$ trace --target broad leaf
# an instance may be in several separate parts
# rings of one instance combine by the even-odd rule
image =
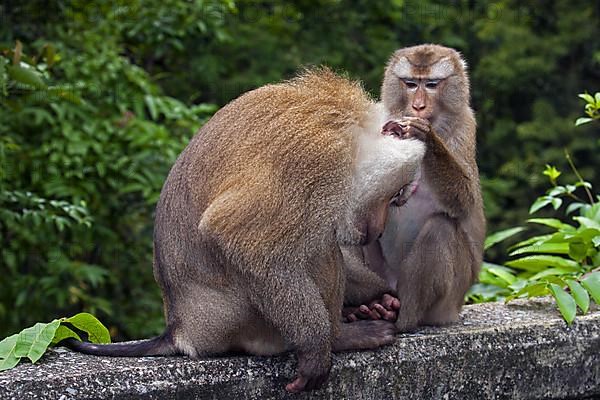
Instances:
[[[87,313],[81,313],[69,318],[63,319],[60,321],[66,322],[83,331],[88,334],[88,340],[93,343],[110,343],[111,341],[109,331],[98,319],[91,314]]]
[[[587,256],[587,252],[590,247],[580,239],[578,237],[577,240],[574,240],[568,243],[568,249],[569,247],[568,253],[571,258],[579,262],[580,262]]]
[[[54,345],[67,338],[73,338],[77,340],[81,341],[81,339],[79,335],[68,327],[64,325],[61,324],[57,329],[51,344]]]
[[[593,119],[588,117],[579,117],[581,118],[577,118],[577,119],[575,122],[575,126],[579,126],[593,121]]]
[[[528,298],[535,297],[543,296],[548,294],[548,288],[546,282],[544,282],[529,284],[522,288],[512,295],[507,298],[507,302],[516,298],[520,297],[525,294],[526,294]]]
[[[511,272],[509,268],[488,263],[484,263],[486,270],[490,273],[496,276],[501,279],[509,285],[515,282],[516,278]]]
[[[596,303],[600,305],[600,272],[594,272],[588,276],[588,277],[581,281],[582,286],[585,288],[592,297]]]
[[[575,227],[572,226],[561,221],[557,219],[551,218],[531,218],[533,219],[528,219],[526,222],[539,224],[567,231],[574,231]]]
[[[583,216],[587,218],[591,219],[597,222],[600,222],[600,203],[596,203],[586,209],[585,213]]]
[[[569,243],[543,243],[541,244],[536,244],[519,248],[519,249],[512,251],[509,255],[511,256],[528,253],[540,253],[563,254],[569,254]]]
[[[15,65],[11,65],[7,67],[8,75],[15,81],[32,87],[38,89],[46,89],[47,86],[37,73],[32,70],[28,69]]]
[[[552,203],[553,198],[548,196],[542,196],[544,197],[539,197],[532,205],[529,210],[529,214],[532,214],[549,204]]]
[[[573,219],[578,221],[583,227],[588,228],[600,230],[600,222],[598,222],[592,219],[585,217],[579,217],[575,216],[577,217],[573,217]]]
[[[0,342],[0,371],[2,371],[10,369],[17,365],[20,359],[15,356],[16,345],[18,334],[15,334],[6,338]]]
[[[32,327],[25,329],[18,334],[15,351],[15,357],[28,357],[34,364],[44,354],[49,346],[60,323],[60,320],[55,320],[49,323],[37,323]]]
[[[577,210],[581,208],[584,204],[576,202],[572,203],[570,203],[565,212],[567,216],[568,215]]]
[[[571,270],[560,268],[549,268],[541,271],[528,278],[528,280],[535,281],[550,276],[559,276],[566,275],[573,272]]]
[[[589,308],[590,301],[589,296],[587,292],[581,284],[574,280],[567,280],[567,284],[569,287],[572,295],[576,303],[582,311],[585,315]]]
[[[523,231],[526,228],[520,227],[512,228],[500,231],[487,236],[484,245],[484,249],[486,250],[494,245],[507,239]]]
[[[552,294],[556,300],[559,310],[561,314],[569,326],[573,321],[576,314],[576,303],[572,296],[566,292],[563,288],[555,284],[550,284],[550,290]]]
[[[509,248],[510,250],[525,246],[527,246],[533,244],[539,244],[543,243],[552,238],[552,234],[547,234],[545,235],[541,235],[535,236],[520,242],[514,245]]]
[[[556,256],[544,255],[534,255],[532,256],[528,256],[507,262],[506,265],[512,267],[533,272],[538,272],[549,267],[558,267],[570,270],[574,272],[578,271],[580,268],[579,264],[575,261]]]

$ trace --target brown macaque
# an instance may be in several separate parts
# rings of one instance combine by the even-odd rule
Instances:
[[[398,331],[410,331],[421,325],[443,325],[456,321],[464,301],[465,292],[476,281],[482,260],[485,224],[476,157],[476,123],[470,104],[469,84],[465,62],[456,50],[436,45],[422,45],[397,50],[388,62],[382,86],[382,104],[385,110],[386,119],[393,119],[382,129],[408,133],[425,141],[427,149],[418,177],[410,189],[413,193],[403,207],[391,206],[382,238],[363,247],[364,262],[392,287],[397,289],[397,299],[389,295],[345,312],[346,320],[369,319],[396,320]],[[348,285],[346,289],[366,295],[370,285],[368,281],[361,285],[358,281]],[[352,293],[346,293],[346,304],[362,304],[351,301]]]
[[[290,350],[295,351],[298,361],[297,377],[285,387],[290,392],[315,389],[326,380],[331,366],[331,351],[375,348],[394,341],[395,325],[387,321],[363,321],[343,325],[340,315],[343,301],[345,278],[342,251],[362,253],[361,246],[376,240],[383,232],[390,202],[402,202],[425,153],[425,145],[408,131],[381,131],[383,113],[358,84],[321,69],[306,72],[287,82],[265,86],[242,95],[217,112],[192,140],[173,166],[164,185],[156,209],[154,236],[154,275],[162,291],[167,325],[165,332],[159,337],[135,343],[99,345],[69,340],[66,345],[88,354],[119,356],[138,356],[184,354],[193,358],[239,351],[257,355],[271,355]],[[390,290],[376,274],[357,265],[353,275],[362,281],[373,280],[369,296],[382,296]],[[356,302],[367,302],[370,298],[356,294]]]

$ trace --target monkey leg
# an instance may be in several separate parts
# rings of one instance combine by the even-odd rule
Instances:
[[[414,329],[419,325],[443,325],[456,321],[460,310],[464,302],[464,296],[471,283],[472,277],[471,269],[474,262],[466,235],[461,230],[458,223],[442,214],[434,214],[423,225],[409,253],[397,270],[398,274],[397,288],[398,298],[400,302],[399,315],[396,325],[399,331],[409,331]]]
[[[344,302],[345,306],[342,311],[342,317],[347,322],[352,322],[361,319],[382,319],[395,321],[397,316],[396,312],[399,305],[392,288],[376,273],[369,269],[365,261],[365,257],[362,246],[343,246],[342,251],[344,262],[344,271],[346,276],[345,285]]]
[[[285,341],[296,353],[298,361],[297,375],[295,379],[285,387],[288,392],[296,392],[314,389],[322,385],[327,378],[331,367],[331,346],[336,328],[332,326],[332,320],[319,289],[315,283],[308,275],[304,268],[293,268],[282,270],[278,268],[272,268],[269,274],[253,277],[249,283],[253,288],[250,294],[251,299],[261,316],[269,323],[278,330]],[[338,302],[336,310],[340,309],[342,302]]]

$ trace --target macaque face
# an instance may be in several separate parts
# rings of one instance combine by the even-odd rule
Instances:
[[[387,68],[382,87],[382,99],[389,112],[395,117],[416,117],[426,119],[433,125],[445,115],[460,110],[463,104],[468,103],[468,84],[463,77],[466,64],[455,53],[441,54],[435,51],[424,49],[408,49],[397,52]]]
[[[434,115],[437,115],[438,107],[437,101],[438,97],[438,92],[444,84],[444,79],[436,79],[412,77],[406,78],[399,78],[400,83],[407,94],[407,100],[406,107],[404,111],[405,116],[424,118],[432,121]]]

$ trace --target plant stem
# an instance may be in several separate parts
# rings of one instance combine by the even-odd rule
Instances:
[[[595,203],[592,195],[585,183],[581,175],[575,166],[572,160],[570,155],[566,149],[564,149],[565,155],[566,158],[571,168],[577,177],[584,188],[591,204]]]

